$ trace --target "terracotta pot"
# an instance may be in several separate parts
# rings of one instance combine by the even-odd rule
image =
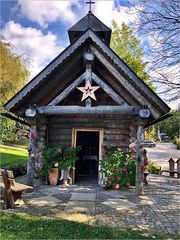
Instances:
[[[52,168],[51,171],[50,171],[48,176],[49,184],[55,186],[57,185],[59,174],[59,169],[57,168]]]

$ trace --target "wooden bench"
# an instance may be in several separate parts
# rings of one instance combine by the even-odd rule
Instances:
[[[13,172],[8,170],[0,169],[0,181],[1,195],[4,191],[4,195],[3,197],[7,208],[14,208],[17,201],[22,200],[22,194],[24,191],[33,189],[33,187],[32,186],[24,185],[26,184],[17,183],[15,180]]]
[[[172,178],[173,177],[174,177],[175,174],[177,174],[178,179],[180,176],[180,159],[179,159],[176,161],[175,162],[173,158],[170,158],[168,162],[169,162],[169,169],[164,169],[161,171],[161,175],[163,172],[168,172]],[[177,170],[175,170],[175,164],[177,164]]]

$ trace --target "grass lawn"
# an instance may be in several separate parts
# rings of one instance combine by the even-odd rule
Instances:
[[[2,212],[1,215],[1,236],[0,234],[2,240],[34,239],[130,239],[167,239],[178,239],[178,235],[161,234],[157,234],[149,233],[144,231],[127,229],[112,228],[108,227],[98,226],[92,226],[84,224],[77,223],[65,220],[43,217],[31,216],[26,214],[22,214],[8,213]]]
[[[28,155],[27,150],[20,150],[12,149],[4,147],[0,147],[0,153],[1,167],[4,168],[5,168],[19,164],[23,164],[27,163],[27,159]]]

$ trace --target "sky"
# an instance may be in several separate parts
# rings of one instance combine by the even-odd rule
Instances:
[[[30,59],[30,64],[31,78],[37,74],[64,49],[69,45],[68,29],[84,16],[88,13],[89,7],[85,2],[87,0],[19,0],[9,1],[7,0],[1,1],[1,34],[5,39],[13,44],[17,53],[22,54]],[[109,1],[96,0],[96,4],[92,4],[92,12],[104,23],[109,27],[111,26],[111,21],[114,19],[120,26],[123,21],[127,24],[137,17],[128,15],[129,9],[126,0],[107,0]]]
[[[1,6],[1,19],[0,23],[1,27],[1,36],[7,41],[12,43],[15,47],[14,51],[19,54],[23,54],[23,56],[28,58],[30,61],[29,69],[31,73],[31,78],[38,74],[42,69],[58,55],[69,45],[68,30],[71,27],[84,16],[88,13],[89,7],[86,3],[87,0],[10,0],[0,0]],[[127,0],[95,0],[96,4],[92,4],[92,12],[105,24],[110,28],[113,19],[117,22],[120,27],[123,21],[128,25],[132,22],[138,20],[138,15],[130,13],[133,7],[127,4]],[[144,48],[153,40],[147,37],[149,36],[140,36],[141,43]],[[135,5],[139,1],[134,0]]]

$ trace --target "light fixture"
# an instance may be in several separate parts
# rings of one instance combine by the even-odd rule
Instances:
[[[30,117],[35,117],[36,113],[37,113],[35,105],[31,105],[33,106],[28,106],[30,107],[26,109],[25,112],[25,116]]]
[[[139,110],[139,116],[142,118],[148,118],[150,115],[150,110],[146,107],[148,106],[144,106],[143,108]]]

